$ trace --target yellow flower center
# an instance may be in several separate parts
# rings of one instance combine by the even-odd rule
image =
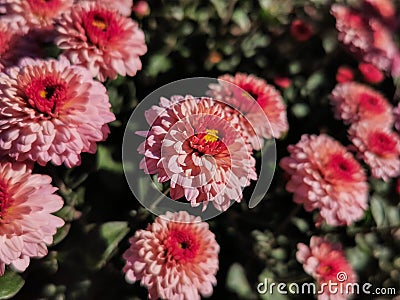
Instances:
[[[218,130],[212,129],[206,129],[206,133],[208,133],[204,136],[204,140],[207,142],[214,142],[218,141],[219,137],[218,136]]]
[[[47,97],[47,93],[46,90],[41,90],[39,93],[40,97],[45,98]]]
[[[92,23],[92,25],[104,31],[107,27],[107,24],[102,20],[98,18],[95,18]]]

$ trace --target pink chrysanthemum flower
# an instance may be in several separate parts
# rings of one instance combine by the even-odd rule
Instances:
[[[286,187],[287,191],[294,193],[293,201],[297,203],[303,204],[306,211],[312,211],[319,208],[319,217],[317,221],[317,226],[324,220],[329,225],[337,226],[340,225],[348,225],[360,219],[367,208],[368,190],[365,172],[349,151],[337,141],[324,134],[318,136],[314,135],[303,135],[300,141],[295,145],[290,145],[288,149],[291,155],[282,159],[280,165],[287,173],[290,177]]]
[[[146,118],[151,127],[149,131],[137,133],[146,137],[146,141],[142,143],[138,150],[145,155],[139,167],[149,174],[158,174],[158,182],[165,182],[170,180],[170,195],[172,199],[179,199],[185,197],[194,207],[203,204],[204,211],[210,201],[218,210],[225,211],[230,205],[232,200],[240,202],[242,198],[242,189],[250,184],[250,179],[256,180],[255,165],[251,147],[246,141],[233,119],[227,119],[225,113],[226,105],[214,101],[209,98],[195,98],[189,95],[185,97],[178,96],[172,97],[170,101],[162,97],[159,107],[154,105],[146,114]]]
[[[147,288],[149,293],[149,299],[190,300],[200,300],[200,295],[207,297],[211,295],[216,281],[215,275],[218,270],[218,260],[219,246],[216,241],[214,234],[210,231],[207,222],[201,222],[200,217],[191,216],[186,212],[182,211],[175,213],[167,212],[165,216],[157,217],[153,224],[149,224],[146,230],[138,230],[130,240],[131,247],[123,254],[126,264],[123,270],[126,274],[126,281],[133,282],[140,280],[141,284]]]
[[[393,124],[394,120],[392,112],[392,106],[383,95],[366,85],[353,82],[347,82],[345,83],[337,84],[330,96],[331,103],[334,107],[335,117],[343,120],[345,124],[349,124],[367,120],[379,124],[384,124],[386,127],[391,128]]]
[[[373,176],[377,178],[381,178],[386,181],[390,178],[396,177],[400,175],[400,141],[398,135],[387,128],[379,128],[376,123],[361,122],[353,125],[349,130],[349,136],[359,155],[370,168]]]
[[[56,39],[56,43],[64,52],[74,64],[83,66],[89,69],[93,77],[97,77],[100,81],[104,81],[108,78],[115,79],[118,74],[124,76],[128,75],[133,76],[141,69],[142,65],[139,57],[145,54],[147,50],[143,31],[138,28],[138,24],[131,19],[118,14],[115,10],[111,10],[98,4],[89,2],[85,2],[80,5],[74,6],[70,12],[66,14],[61,18],[57,27],[58,35]]]
[[[28,267],[31,257],[44,257],[47,253],[47,249],[46,245],[50,245],[53,241],[53,236],[59,227],[63,226],[64,222],[61,218],[51,215],[63,206],[63,202],[60,196],[53,193],[58,189],[51,185],[51,179],[48,175],[31,174],[31,170],[24,164],[19,163],[1,162],[0,165],[0,276],[4,274],[6,265],[10,265],[18,271],[22,272]]]
[[[26,23],[30,28],[41,29],[49,29],[53,28],[54,23],[57,18],[63,13],[67,11],[71,8],[73,4],[73,0],[6,0],[10,8],[10,12],[21,16],[25,19]]]
[[[108,7],[115,10],[122,15],[126,16],[130,16],[132,12],[133,5],[133,1],[131,0],[86,0],[84,1],[95,2]],[[76,0],[77,4],[82,3],[82,1]]]
[[[273,86],[266,83],[266,81],[253,75],[249,75],[242,73],[236,73],[235,76],[227,74],[217,78],[222,81],[220,85],[211,85],[210,96],[228,103],[238,110],[242,114],[237,114],[243,132],[247,137],[254,150],[260,150],[262,143],[259,137],[266,138],[281,138],[288,130],[288,124],[286,111],[286,107],[280,93]],[[249,105],[249,95],[255,99],[264,112],[270,124],[266,124],[263,117],[260,121],[260,116],[257,109],[253,106]],[[238,95],[236,90],[232,92],[230,85],[223,85],[224,81],[231,83],[239,87],[248,93]]]
[[[300,242],[297,246],[298,250],[296,254],[297,260],[303,264],[304,270],[316,280],[318,287],[318,291],[323,292],[318,294],[318,300],[347,300],[353,290],[346,288],[346,285],[358,283],[356,274],[346,258],[343,250],[341,244],[337,243],[333,243],[324,238],[313,236],[310,241],[310,247]],[[338,291],[334,293],[334,289],[330,288],[330,282]]]
[[[68,168],[80,164],[80,152],[96,153],[96,142],[103,141],[109,133],[107,123],[116,119],[110,111],[110,105],[105,87],[100,83],[93,80],[89,72],[82,67],[72,66],[66,58],[61,56],[60,60],[39,60],[25,59],[23,66],[10,68],[7,73],[0,74],[0,152],[20,161],[28,160],[37,161],[41,166],[50,161],[56,165],[65,164]]]
[[[331,11],[336,19],[336,27],[339,32],[339,40],[352,52],[363,60],[374,65],[380,69],[389,73],[392,71],[395,57],[399,56],[399,51],[393,39],[393,34],[381,23],[377,19],[366,16],[361,12],[342,5],[334,4]]]

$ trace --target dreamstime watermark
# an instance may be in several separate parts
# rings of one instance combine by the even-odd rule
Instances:
[[[294,283],[276,282],[266,277],[263,282],[259,282],[257,286],[257,292],[260,294],[268,294],[270,295],[277,294],[288,295],[286,294],[299,295],[320,295],[324,294],[337,295],[374,295],[393,296],[398,295],[400,291],[398,291],[393,287],[375,287],[369,282],[362,283],[352,282],[347,282],[348,277],[345,272],[338,272],[336,276],[336,281],[328,280],[330,281],[319,284],[313,282],[299,283]]]

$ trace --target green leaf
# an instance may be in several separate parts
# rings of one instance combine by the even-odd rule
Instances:
[[[0,276],[0,299],[9,299],[17,294],[23,286],[25,282],[23,278],[15,272],[7,270],[3,276]]]
[[[111,149],[102,145],[98,145],[97,158],[97,167],[100,171],[102,169],[118,173],[122,173],[123,171],[122,163],[120,162],[115,161],[112,156]]]
[[[384,205],[382,201],[383,200],[376,197],[372,197],[370,203],[371,212],[377,226],[377,227],[381,227],[385,225],[386,216],[385,215]]]
[[[251,23],[246,13],[242,10],[236,10],[233,14],[232,19],[240,28],[243,32],[247,32],[249,31],[251,27]]]
[[[218,15],[221,19],[224,19],[226,16],[228,10],[228,6],[229,2],[228,1],[220,0],[210,0],[210,1],[214,6]]]
[[[154,54],[149,60],[146,71],[146,74],[151,77],[156,77],[159,73],[163,73],[167,71],[172,67],[172,63],[170,59],[164,54]]]
[[[117,247],[120,241],[125,237],[129,230],[127,222],[113,221],[115,222],[108,222],[101,225],[99,229],[99,234],[105,244],[105,249],[102,256],[100,260],[96,266],[96,268],[100,268],[105,265],[107,261],[111,258]]]
[[[236,293],[239,297],[247,299],[254,299],[256,298],[254,294],[253,295],[252,290],[248,281],[245,275],[245,269],[238,263],[233,263],[228,271],[226,284],[228,289]]]

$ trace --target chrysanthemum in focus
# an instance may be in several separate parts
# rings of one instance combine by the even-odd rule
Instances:
[[[126,16],[130,16],[132,12],[133,5],[133,1],[131,0],[86,0],[84,1],[89,1],[96,2],[100,4],[108,7],[117,11],[122,15]],[[83,1],[76,0],[77,4],[78,3]]]
[[[354,82],[347,82],[345,83],[337,84],[330,96],[331,103],[334,107],[335,117],[343,120],[345,124],[349,124],[367,120],[382,125],[383,123],[386,127],[391,128],[393,124],[394,120],[392,112],[392,106],[383,95],[366,85]]]
[[[313,236],[310,241],[310,247],[300,242],[297,246],[298,250],[296,254],[297,260],[302,263],[305,271],[315,279],[318,285],[318,291],[322,291],[324,292],[318,295],[318,300],[347,300],[352,290],[346,289],[346,285],[357,283],[357,276],[353,269],[347,260],[340,244],[331,242],[324,238]],[[333,285],[336,289],[332,289]],[[332,292],[336,290],[336,293]]]
[[[153,224],[149,224],[146,230],[138,230],[130,240],[131,247],[123,254],[126,264],[123,270],[126,274],[126,281],[133,282],[140,280],[141,284],[147,288],[149,293],[149,299],[192,300],[200,299],[200,295],[206,297],[211,295],[216,281],[215,275],[218,270],[218,260],[219,246],[216,241],[214,234],[210,231],[207,222],[201,222],[200,217],[194,217],[182,211],[175,213],[167,212],[165,216],[157,217]]]
[[[228,103],[239,112],[237,114],[243,133],[247,136],[254,150],[260,150],[262,143],[260,138],[279,138],[288,131],[288,124],[286,111],[286,107],[280,93],[273,86],[266,83],[266,81],[253,75],[249,75],[242,73],[236,73],[235,76],[227,74],[218,78],[221,82],[219,86],[214,85],[210,86],[210,95],[215,98]],[[255,99],[267,118],[269,124],[265,122],[265,117],[261,118],[255,105],[249,105],[249,95]],[[234,84],[248,93],[240,94],[234,92],[230,85],[224,85],[224,81]],[[233,110],[232,114],[236,114]]]
[[[146,119],[151,126],[148,132],[137,132],[147,138],[139,148],[139,152],[145,156],[141,162],[140,167],[148,174],[158,174],[158,182],[170,181],[170,195],[172,199],[179,199],[183,197],[194,206],[202,204],[204,211],[210,201],[219,211],[225,211],[230,205],[232,200],[240,202],[242,198],[242,189],[250,184],[250,179],[256,180],[255,165],[251,147],[243,136],[234,119],[228,119],[225,113],[226,105],[207,98],[195,98],[189,95],[185,97],[177,96],[169,99],[161,98],[160,107],[154,105],[146,114]]]
[[[319,217],[317,221],[318,226],[323,220],[329,225],[337,226],[340,225],[348,225],[360,219],[367,208],[368,190],[365,172],[349,151],[337,141],[324,134],[318,136],[314,135],[303,135],[300,141],[295,145],[290,145],[288,148],[290,156],[282,159],[279,165],[285,170],[289,176],[289,180],[286,186],[287,191],[294,193],[293,199],[295,203],[303,204],[306,211],[319,210]]]
[[[67,13],[62,16],[56,29],[58,33],[56,40],[57,46],[63,50],[65,55],[75,64],[86,67],[91,73],[93,77],[97,77],[100,81],[104,81],[108,78],[115,79],[118,74],[124,76],[128,75],[133,76],[143,67],[139,57],[145,54],[147,50],[143,31],[138,28],[138,24],[131,19],[119,14],[114,10],[107,8],[96,3],[89,2],[85,2],[80,5],[76,5]]]
[[[31,174],[31,170],[24,164],[20,163],[0,162],[0,275],[4,274],[6,265],[10,265],[18,271],[22,272],[28,267],[31,257],[44,257],[47,253],[47,249],[46,245],[50,245],[53,241],[53,236],[59,227],[63,226],[64,222],[62,219],[51,214],[59,210],[63,205],[62,198],[54,193],[57,189],[51,185],[51,179],[48,175]]]
[[[10,12],[21,16],[25,19],[26,23],[30,28],[41,29],[51,29],[53,26],[56,19],[63,13],[67,11],[71,8],[73,4],[73,0],[6,0],[10,8]]]
[[[336,27],[339,32],[339,40],[352,52],[364,61],[373,64],[381,70],[391,73],[394,66],[394,60],[399,55],[399,51],[393,39],[393,35],[387,27],[381,23],[378,19],[368,16],[361,12],[343,5],[336,4],[332,6],[332,13],[336,19]]]
[[[110,105],[105,87],[100,83],[93,80],[90,74],[86,69],[76,66],[71,66],[66,58],[62,56],[60,60],[38,60],[26,59],[22,66],[10,68],[7,73],[0,74],[0,153],[21,161],[27,160],[36,161],[42,166],[50,161],[56,165],[64,163],[68,168],[79,164],[81,152],[96,153],[96,142],[103,141],[109,133],[107,123],[116,119],[110,111]]]
[[[400,141],[398,135],[387,128],[380,128],[374,124],[367,122],[362,122],[352,126],[349,130],[350,138],[359,155],[370,168],[373,176],[377,178],[381,178],[386,181],[390,178],[396,177],[400,175]]]

